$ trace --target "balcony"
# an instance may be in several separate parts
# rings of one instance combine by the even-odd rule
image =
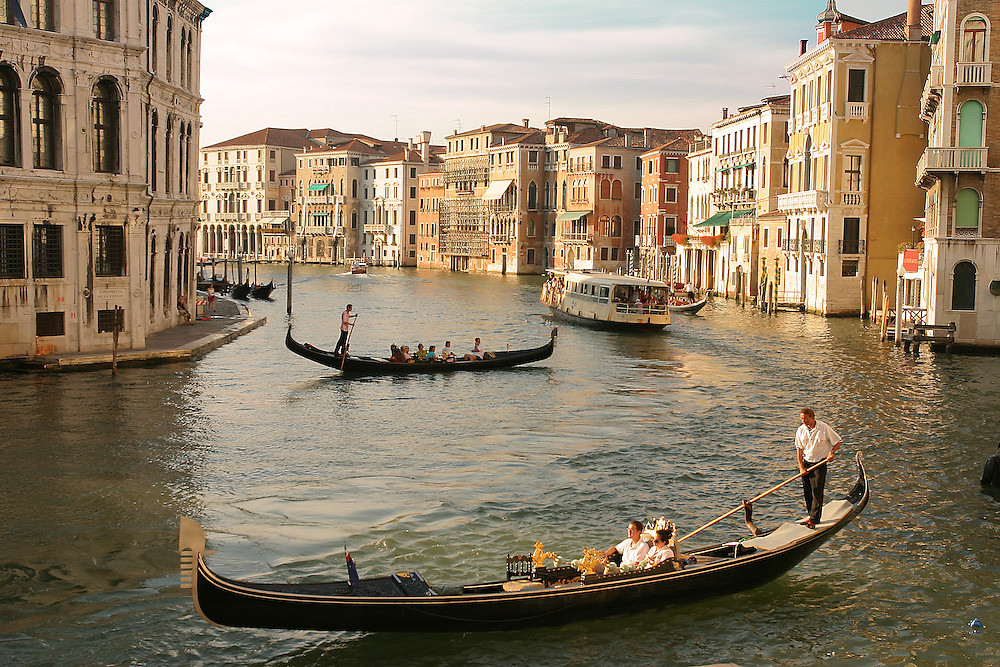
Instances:
[[[806,211],[821,211],[826,210],[828,204],[829,198],[828,192],[824,190],[811,190],[791,193],[778,196],[778,209],[783,212]]]
[[[956,85],[961,86],[982,86],[987,87],[991,86],[991,62],[957,62],[956,81]]]
[[[866,251],[866,241],[863,239],[846,239],[838,241],[838,255],[863,255]]]
[[[922,119],[929,122],[933,116],[940,102],[943,82],[943,66],[937,65],[931,67],[930,72],[926,81],[924,87],[921,97],[919,114]]]
[[[865,102],[852,102],[848,101],[845,105],[845,118],[850,119],[867,119],[869,116],[869,103]]]
[[[756,199],[756,190],[752,188],[723,188],[713,191],[710,196],[712,203],[720,208],[730,206],[737,208],[745,208],[753,206]]]
[[[841,194],[841,204],[845,206],[864,206],[864,197],[863,193],[857,192],[845,192]]]
[[[368,223],[363,225],[363,233],[382,234],[391,234],[393,231],[392,225],[381,223]]]
[[[953,173],[970,172],[976,172],[985,173],[987,169],[987,147],[927,147],[918,162],[916,172],[916,185],[921,186],[928,186],[936,176],[935,172]]]

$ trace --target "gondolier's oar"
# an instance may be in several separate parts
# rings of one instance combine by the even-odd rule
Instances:
[[[349,330],[347,339],[345,342],[340,370],[343,370],[347,355],[348,355],[349,345],[350,339],[353,333],[353,329],[356,323],[357,318],[357,314],[354,314],[353,319],[349,326]]]
[[[678,539],[677,542],[681,542],[728,517],[744,508],[746,503],[752,503],[768,495],[825,464],[828,461],[822,461],[789,479],[754,497],[750,501],[746,501],[732,510]]]

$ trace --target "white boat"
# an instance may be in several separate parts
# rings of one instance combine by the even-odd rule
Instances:
[[[600,328],[634,329],[639,330],[660,329],[671,323],[668,305],[671,287],[667,283],[635,277],[587,270],[571,271],[550,270],[550,277],[543,287],[540,301],[545,304],[558,316],[569,321]]]

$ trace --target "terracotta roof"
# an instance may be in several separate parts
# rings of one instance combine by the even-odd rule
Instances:
[[[544,145],[545,141],[545,133],[541,130],[534,130],[525,133],[520,136],[505,142],[505,145],[518,144],[522,143],[531,144]]]
[[[205,147],[205,149],[213,149],[226,147],[247,146],[268,146],[294,148],[305,148],[314,146],[315,142],[308,138],[309,130],[304,128],[300,129],[273,128],[269,127]]]
[[[830,39],[852,39],[894,41],[906,41],[906,34],[907,12],[903,13],[847,31],[833,35]],[[933,5],[923,5],[921,9],[921,39],[927,39],[933,31]]]
[[[499,123],[491,125],[486,125],[460,132],[456,132],[449,136],[457,137],[484,132],[497,132],[520,133],[533,131],[538,128],[526,128],[523,124],[509,123]]]

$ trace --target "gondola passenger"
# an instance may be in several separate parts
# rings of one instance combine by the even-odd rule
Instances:
[[[672,528],[656,530],[652,548],[648,552],[644,563],[644,567],[649,568],[657,566],[670,559],[679,559],[680,555],[674,538],[676,530]]]
[[[642,539],[643,526],[641,522],[633,520],[627,526],[627,536],[625,540],[607,549],[604,556],[624,566],[630,564],[636,565],[642,563],[646,557],[649,550],[649,546],[646,541]]]
[[[475,340],[474,345],[471,352],[465,355],[463,359],[470,361],[481,360],[483,357],[483,350],[481,340],[478,336]]]

